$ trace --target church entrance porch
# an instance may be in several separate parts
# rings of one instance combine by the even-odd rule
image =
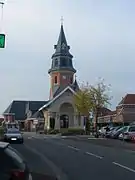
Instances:
[[[60,115],[60,120],[59,118],[60,122],[60,128],[65,128],[74,127],[74,109],[72,105],[73,104],[67,103],[63,103],[60,107],[59,111]]]
[[[68,128],[69,126],[69,116],[67,115],[61,115],[60,118],[60,128]]]

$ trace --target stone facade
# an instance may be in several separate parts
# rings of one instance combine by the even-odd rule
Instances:
[[[73,95],[74,95],[72,91],[67,86],[67,90],[53,102],[45,108],[42,110],[44,115],[45,121],[45,129],[49,129],[51,128],[50,121],[51,118],[54,119],[55,123],[54,129],[72,128],[79,128],[83,129],[83,118],[77,114],[73,101]]]

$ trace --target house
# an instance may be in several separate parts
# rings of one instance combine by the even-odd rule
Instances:
[[[116,110],[114,111],[107,112],[107,114],[105,115],[103,115],[98,118],[100,124],[101,123],[110,123],[108,122],[119,124],[123,123],[125,124],[129,124],[135,122],[135,94],[126,94],[119,103],[116,107]]]
[[[121,100],[116,108],[116,114],[117,122],[121,122],[126,123],[126,124],[131,123],[135,121],[135,94],[126,94],[124,98],[121,99],[123,100]]]
[[[108,110],[107,111],[99,117],[98,118],[98,123],[102,124],[106,124],[115,122],[116,120],[116,111],[112,111],[106,108],[104,108]]]
[[[37,113],[39,108],[44,105],[44,104],[48,102],[49,101],[28,101],[14,100],[8,107],[4,112],[3,114],[5,119],[11,121],[15,120],[19,122],[21,130],[22,129],[26,128],[25,127],[25,121],[28,121],[29,119],[29,126],[31,126],[27,129],[31,130],[32,127],[31,127],[34,119],[35,119],[44,121],[43,118],[44,118],[43,115],[41,119],[41,115],[40,115]],[[33,117],[35,118],[33,119],[30,118],[34,118]]]

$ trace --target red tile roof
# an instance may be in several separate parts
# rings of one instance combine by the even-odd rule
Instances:
[[[107,108],[103,107],[101,109],[100,107],[100,112],[102,116],[109,115],[107,114],[111,113],[111,110]]]
[[[119,105],[124,104],[135,104],[135,94],[128,94],[123,98],[122,99],[119,104]]]
[[[115,115],[116,114],[116,110],[109,112],[108,115]]]

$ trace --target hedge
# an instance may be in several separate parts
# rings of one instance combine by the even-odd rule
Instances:
[[[65,136],[70,135],[81,135],[85,134],[85,133],[84,129],[78,128],[68,128],[70,129],[66,129],[68,130],[64,132],[61,132],[62,135],[67,135]]]

